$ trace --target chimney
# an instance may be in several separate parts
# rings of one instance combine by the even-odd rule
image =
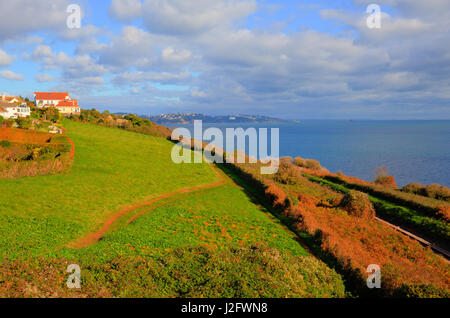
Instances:
[[[6,97],[6,93],[3,93],[2,96],[2,101],[5,101]]]

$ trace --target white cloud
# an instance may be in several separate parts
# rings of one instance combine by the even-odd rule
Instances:
[[[134,19],[140,16],[142,8],[142,4],[140,0],[113,0],[109,8],[108,12],[111,17],[117,20],[125,22],[129,22]]]
[[[63,40],[72,41],[78,40],[81,39],[87,39],[92,38],[95,36],[102,34],[103,32],[102,30],[92,25],[85,25],[87,26],[83,26],[80,28],[75,28],[71,29],[67,28],[63,28],[59,34],[59,35]]]
[[[162,59],[164,62],[173,63],[185,63],[189,61],[192,55],[190,51],[185,49],[177,50],[176,50],[171,47],[167,47],[169,48],[165,48],[162,52]]]
[[[55,81],[55,77],[49,74],[40,74],[35,77],[35,80],[40,83],[45,82],[51,82]]]
[[[246,17],[251,13],[255,11],[257,7],[255,0],[152,0],[146,0],[142,3],[136,0],[114,0],[109,9],[110,15],[122,21],[129,21],[139,17],[143,19],[145,25],[149,31],[158,33],[169,34],[198,34],[212,29],[219,26],[221,27],[233,21]]]
[[[197,88],[195,88],[195,87],[191,89],[190,93],[192,97],[203,98],[207,97],[207,94],[205,92],[201,91]]]
[[[13,58],[4,51],[1,48],[0,51],[0,67],[9,66],[13,63]]]
[[[86,77],[78,79],[78,82],[85,84],[99,85],[104,83],[104,78],[102,77]]]
[[[171,83],[175,83],[189,79],[192,75],[188,72],[173,73],[165,72],[143,72],[139,71],[137,72],[131,72],[123,73],[117,76],[113,80],[113,82],[119,85],[129,84],[134,85],[137,83],[142,83],[146,82],[151,81],[159,82],[164,84]]]
[[[0,1],[0,41],[11,39],[15,39],[26,35],[31,32],[52,29],[62,29],[66,27],[66,9],[69,2],[66,0],[42,0],[38,1],[32,0],[16,0],[12,1]]]
[[[99,50],[100,63],[112,66],[119,69],[125,69],[132,66],[142,68],[151,66],[157,59],[156,53],[153,47],[158,44],[157,38],[141,29],[131,26],[126,26],[122,28],[122,33],[114,38],[109,45]]]
[[[24,80],[24,76],[20,74],[12,72],[13,71],[7,70],[3,70],[5,71],[0,71],[0,77],[7,80],[21,81]]]

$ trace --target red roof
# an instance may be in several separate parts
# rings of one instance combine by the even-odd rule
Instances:
[[[74,100],[64,100],[59,102],[56,106],[57,107],[78,107],[78,103],[77,100],[73,99]]]
[[[36,96],[36,100],[64,100],[70,95],[67,93],[60,93],[40,92],[36,92],[34,93]]]

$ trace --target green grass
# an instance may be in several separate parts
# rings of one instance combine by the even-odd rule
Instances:
[[[214,182],[217,178],[210,168],[203,164],[186,164],[176,165],[171,162],[170,153],[173,144],[163,139],[116,129],[65,121],[64,126],[68,129],[67,134],[74,142],[76,146],[75,161],[72,170],[69,174],[25,178],[9,180],[0,179],[0,257],[7,256],[11,257],[41,254],[54,249],[86,233],[96,230],[112,215],[124,207],[150,200],[161,194],[175,191],[182,188]]]
[[[245,246],[264,242],[269,247],[287,251],[296,256],[309,255],[295,239],[295,235],[285,228],[266,211],[257,207],[239,188],[227,184],[217,188],[204,190],[197,194],[181,196],[176,201],[152,210],[138,218],[132,223],[108,235],[96,244],[84,249],[76,250],[75,255],[91,253],[100,258],[112,255],[153,255],[163,253],[176,248],[185,247],[207,246],[218,249],[228,248],[232,246]],[[58,256],[68,256],[73,255],[73,250],[68,249],[58,252]]]
[[[100,297],[345,297],[345,288],[341,277],[302,247],[298,237],[267,211],[258,205],[241,189],[225,176],[223,185],[190,193],[180,193],[123,215],[99,242],[80,249],[67,248],[67,244],[89,233],[95,232],[113,215],[123,209],[184,188],[213,183],[219,179],[210,165],[202,164],[175,165],[170,157],[173,144],[163,139],[117,129],[65,121],[68,135],[76,144],[75,161],[71,172],[64,175],[43,176],[11,180],[0,180],[0,257],[9,259],[0,264],[0,281],[8,282],[0,287],[0,296],[31,297],[63,296]],[[65,285],[67,264],[79,264],[82,269],[83,286],[81,290],[69,290]],[[127,225],[127,221],[139,212],[146,212],[142,215]]]
[[[147,212],[130,224],[109,234],[97,243],[79,250],[65,248],[47,256],[57,259],[67,259],[80,265],[87,276],[85,280],[90,290],[97,290],[101,287],[108,286],[109,296],[128,297],[332,297],[345,297],[344,283],[339,275],[304,249],[299,243],[296,236],[285,227],[267,211],[257,205],[239,188],[228,182],[217,188],[207,189],[194,194],[181,195],[174,201]]]

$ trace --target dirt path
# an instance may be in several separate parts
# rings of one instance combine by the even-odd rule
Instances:
[[[214,165],[210,165],[219,180],[214,183],[185,188],[169,193],[164,194],[150,201],[124,209],[118,212],[105,222],[104,224],[98,231],[90,233],[81,237],[75,241],[68,244],[67,246],[71,248],[83,248],[98,242],[121,217],[135,210],[138,210],[146,206],[151,207],[147,210],[138,212],[131,217],[127,224],[129,224],[143,214],[174,201],[177,199],[170,200],[154,206],[152,205],[161,201],[181,194],[194,193],[206,189],[218,187],[225,183],[225,179],[221,172]]]
[[[374,217],[378,222],[382,223],[407,236],[417,241],[422,245],[430,247],[433,251],[438,253],[442,255],[446,260],[448,263],[450,260],[450,254],[448,251],[441,247],[410,232],[406,230],[399,226],[397,226],[382,219],[378,217]]]

